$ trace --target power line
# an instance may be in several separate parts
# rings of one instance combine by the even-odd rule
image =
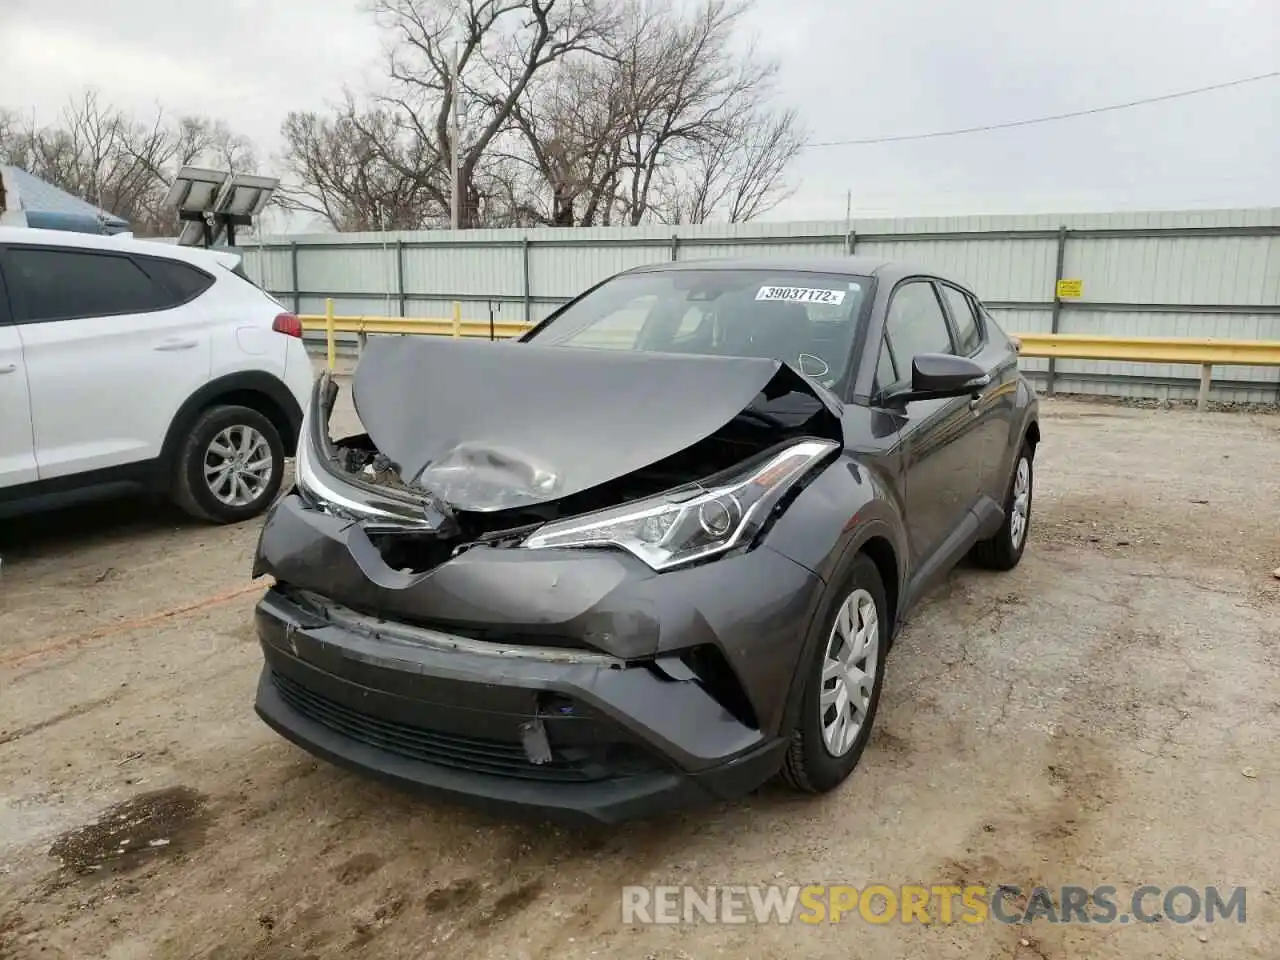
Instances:
[[[1093,108],[1039,117],[971,127],[915,134],[848,140],[808,143],[805,149],[845,146],[869,145],[950,137],[1046,123],[1103,113],[1187,97],[1246,84],[1280,77],[1280,70],[1193,89]]]

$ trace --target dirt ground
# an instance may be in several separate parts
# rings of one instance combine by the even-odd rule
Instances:
[[[1045,403],[1031,544],[1021,567],[1003,576],[963,568],[917,612],[892,652],[877,733],[857,773],[841,790],[814,800],[771,786],[748,800],[621,828],[571,831],[493,818],[400,795],[312,759],[265,728],[250,709],[260,661],[249,613],[261,588],[247,579],[257,524],[218,529],[191,524],[149,503],[112,503],[3,525],[0,539],[0,958],[302,959],[331,957],[624,958],[1001,958],[1275,958],[1280,937],[1280,660],[1280,432],[1280,416],[1153,410],[1060,400]],[[623,926],[619,899],[624,885],[796,883],[973,883],[1246,886],[1247,923],[1120,925],[894,924]]]

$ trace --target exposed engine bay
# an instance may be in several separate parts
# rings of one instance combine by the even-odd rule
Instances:
[[[328,428],[340,388],[327,374],[318,382],[299,465],[299,487],[330,508],[360,520],[388,566],[407,573],[427,571],[468,549],[528,546],[542,528],[667,499],[643,516],[618,516],[618,524],[633,524],[638,549],[670,539],[677,504],[699,498],[697,527],[685,536],[701,550],[726,537],[747,520],[760,484],[702,503],[719,487],[738,485],[807,438],[824,438],[833,449],[840,436],[840,421],[812,384],[785,365],[762,360],[722,361],[674,357],[676,378],[661,369],[621,364],[617,379],[622,393],[680,396],[703,405],[681,417],[665,415],[655,423],[640,408],[633,422],[585,397],[575,404],[572,389],[519,405],[520,388],[511,390],[511,402],[492,396],[476,397],[474,408],[417,418],[410,415],[416,389],[397,376],[363,358],[353,392],[364,433],[333,439]],[[541,357],[579,354],[568,348],[501,347],[487,344],[470,348],[488,361],[501,353],[501,362],[537,367]],[[324,476],[346,488],[345,494],[324,495]],[[563,539],[545,546],[584,546],[591,541]]]
[[[435,529],[386,529],[370,534],[390,567],[417,572],[432,568],[467,549],[479,545],[497,548],[518,546],[530,534],[547,523],[646,499],[693,483],[711,485],[719,475],[759,460],[797,438],[810,435],[808,420],[793,426],[767,412],[768,400],[762,397],[762,406],[748,408],[704,440],[644,468],[562,499],[505,510],[484,512],[457,510],[439,502],[425,487],[404,481],[398,465],[379,450],[367,432],[329,440],[332,468],[354,486],[365,487],[398,499],[403,497],[438,513]],[[325,430],[340,388],[331,382],[324,405]],[[815,404],[814,416],[820,420],[831,418],[826,410]]]

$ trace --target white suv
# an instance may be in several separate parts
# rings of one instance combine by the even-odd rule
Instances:
[[[0,226],[0,516],[129,489],[164,493],[195,517],[222,523],[241,521],[262,513],[278,493],[287,456],[292,456],[313,378],[298,319],[245,277],[237,255],[136,239]]]

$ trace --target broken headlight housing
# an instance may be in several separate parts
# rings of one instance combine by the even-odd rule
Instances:
[[[546,524],[521,544],[529,549],[596,547],[624,548],[656,571],[664,571],[728,551],[755,538],[774,508],[797,481],[836,450],[838,445],[830,441],[804,440],[786,448],[741,473],[707,485],[699,484],[677,489],[666,494],[587,515]]]
[[[347,519],[373,523],[397,529],[408,528],[426,528],[430,525],[420,502],[404,497],[398,497],[376,488],[361,487],[339,476],[327,462],[333,455],[332,444],[327,435],[327,408],[320,406],[328,389],[328,380],[323,379],[317,383],[310,408],[305,412],[296,454],[295,469],[296,485],[305,497],[329,514]],[[332,394],[327,405],[332,406]]]

